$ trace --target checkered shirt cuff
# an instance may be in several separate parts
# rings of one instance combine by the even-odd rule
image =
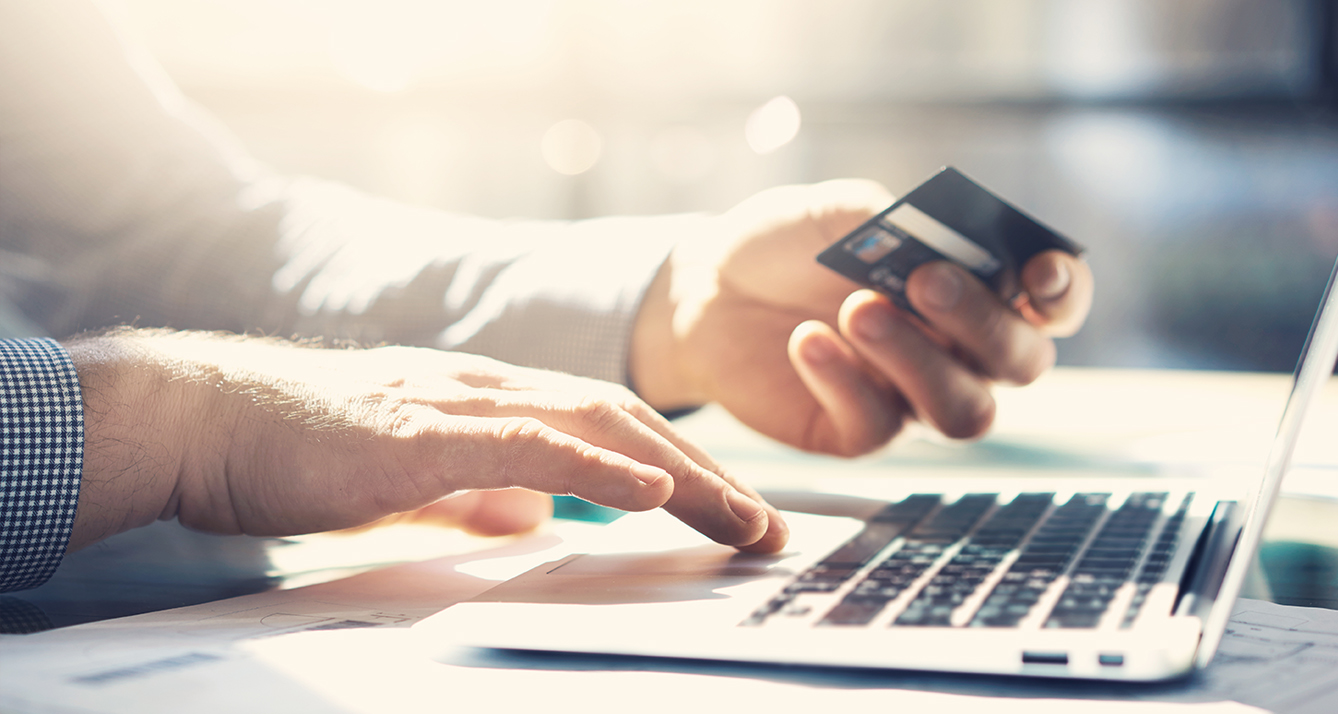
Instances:
[[[83,407],[77,375],[69,354],[55,341],[48,339],[0,340],[0,591],[35,587],[49,579],[64,554],[74,519],[83,461]]]

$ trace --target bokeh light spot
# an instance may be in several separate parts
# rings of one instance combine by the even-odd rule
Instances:
[[[587,123],[578,119],[566,119],[555,124],[546,131],[541,142],[541,151],[547,165],[558,173],[571,176],[582,174],[594,166],[599,160],[602,150],[602,140],[598,132]]]
[[[795,102],[787,96],[779,96],[770,100],[753,111],[745,122],[745,137],[750,147],[758,154],[768,154],[788,144],[797,136],[802,122],[800,110]]]

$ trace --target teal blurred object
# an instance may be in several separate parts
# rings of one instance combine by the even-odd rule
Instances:
[[[622,516],[626,512],[598,505],[573,496],[553,496],[554,518],[599,523],[609,523]]]
[[[1260,561],[1273,601],[1280,604],[1338,609],[1338,549],[1317,544],[1288,541],[1276,541],[1263,544],[1260,553]]]

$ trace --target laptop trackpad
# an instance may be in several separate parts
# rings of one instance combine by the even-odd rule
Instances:
[[[668,535],[677,547],[661,548],[669,543],[635,542],[633,551],[574,554],[539,566],[474,598],[480,602],[518,602],[564,604],[620,604],[722,600],[743,589],[775,589],[808,565],[813,556],[840,543],[858,529],[859,523],[848,519],[797,514],[791,519],[801,521],[806,528],[793,530],[799,535],[784,553],[765,555],[742,553],[733,548],[707,542],[699,535],[666,517]],[[623,526],[642,525],[656,518],[637,513],[606,526],[606,544],[616,549]]]

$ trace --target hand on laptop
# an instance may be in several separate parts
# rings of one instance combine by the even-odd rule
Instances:
[[[413,348],[354,350],[303,348],[272,340],[122,329],[105,336],[78,338],[70,343],[85,400],[85,466],[70,550],[157,519],[178,518],[185,526],[209,532],[284,535],[356,527],[388,517],[413,517],[492,534],[527,531],[549,515],[551,506],[544,493],[568,493],[626,511],[662,507],[718,542],[767,553],[783,547],[788,533],[778,513],[745,485],[736,483],[701,451],[678,436],[661,416],[619,385],[505,364],[478,356]]]
[[[661,410],[716,401],[758,431],[803,449],[846,455],[866,453],[888,442],[911,419],[921,419],[953,438],[979,437],[990,425],[994,414],[991,382],[1028,384],[1054,363],[1052,336],[1070,334],[1080,326],[1089,308],[1094,283],[1084,261],[1060,252],[1043,253],[1025,265],[1021,275],[1027,298],[1015,311],[967,273],[948,263],[927,264],[913,273],[906,292],[928,325],[900,311],[879,294],[861,289],[815,262],[816,254],[893,202],[893,196],[872,182],[841,180],[806,186],[781,187],[756,194],[719,218],[715,234],[688,238],[680,244],[648,292],[633,339],[632,380],[645,400]]]

